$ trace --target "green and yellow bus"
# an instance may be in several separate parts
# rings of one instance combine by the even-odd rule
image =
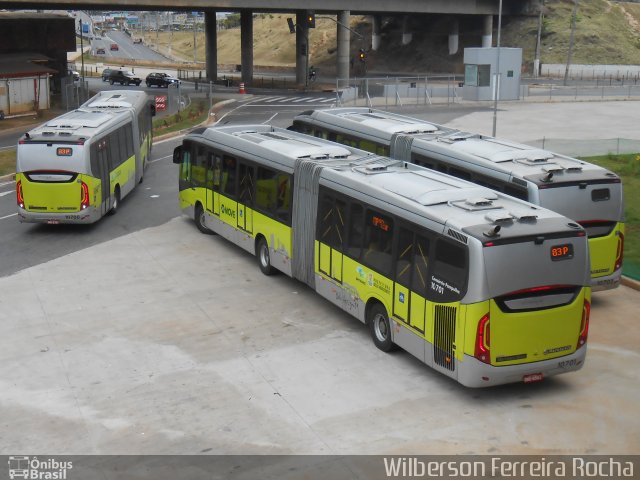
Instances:
[[[594,290],[603,290],[618,287],[621,278],[624,248],[624,205],[622,184],[619,176],[599,166],[563,155],[500,139],[460,131],[422,120],[378,110],[359,107],[327,109],[304,112],[294,118],[292,129],[301,132],[419,164],[502,192],[558,212],[574,220],[586,230],[589,240],[591,271],[591,285]]]
[[[266,275],[278,270],[302,282],[368,326],[376,346],[385,352],[398,345],[432,367],[470,388],[508,383],[538,381],[548,376],[580,369],[584,365],[590,308],[588,245],[584,228],[558,213],[430,169],[268,125],[237,125],[198,129],[188,134],[174,152],[174,163],[179,164],[179,199],[181,208],[203,232],[215,232],[256,256],[260,268]]]
[[[119,91],[113,90],[99,93],[77,109],[66,113],[26,133],[20,138],[17,148],[16,193],[18,216],[20,222],[57,224],[62,223],[93,223],[107,213],[116,211],[121,201],[142,180],[144,171],[152,146],[152,129],[151,118],[155,112],[155,106],[145,92],[128,90]]]

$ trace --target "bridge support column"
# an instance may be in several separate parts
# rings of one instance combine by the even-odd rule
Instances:
[[[309,49],[308,41],[307,12],[303,10],[296,12],[296,82],[299,87],[303,87],[307,85],[308,66],[308,47]]]
[[[484,25],[482,39],[482,48],[490,48],[492,45],[493,15],[486,15],[484,18]]]
[[[402,45],[408,45],[412,40],[412,34],[410,30],[410,17],[408,16],[404,16],[402,22]]]
[[[449,55],[453,55],[458,52],[459,44],[459,23],[457,19],[453,19],[452,21],[450,33],[448,39]]]
[[[213,81],[217,80],[217,24],[216,11],[208,10],[204,12],[205,28],[205,40],[206,62],[206,75],[209,81]]]
[[[371,47],[373,51],[377,51],[381,43],[381,15],[372,15],[372,42]]]
[[[348,83],[350,75],[350,60],[351,56],[350,51],[350,30],[344,27],[349,27],[350,23],[350,11],[341,11],[338,13],[337,36],[337,78],[345,81],[345,84]]]
[[[253,75],[253,12],[250,10],[240,10],[241,20],[241,78],[245,85],[249,87],[252,83]]]

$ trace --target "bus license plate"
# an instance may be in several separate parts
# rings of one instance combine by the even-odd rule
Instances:
[[[58,224],[60,223],[59,220],[47,220],[46,224]]]
[[[534,374],[529,374],[524,376],[523,378],[523,382],[526,383],[531,383],[538,382],[542,381],[544,377],[542,373],[532,373]]]

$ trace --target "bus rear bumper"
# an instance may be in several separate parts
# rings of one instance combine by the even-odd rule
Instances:
[[[610,275],[598,277],[591,277],[591,285],[592,291],[601,291],[616,288],[620,285],[622,273],[622,268],[617,270],[617,271]]]
[[[36,223],[59,224],[85,224],[92,223],[101,218],[98,210],[93,208],[88,209],[80,212],[58,213],[36,212],[30,212],[24,209],[18,208],[18,218],[21,223]]]
[[[511,383],[526,383],[543,379],[548,377],[581,369],[584,365],[587,349],[585,345],[572,354],[552,359],[524,364],[498,367],[486,364],[469,355],[465,355],[464,362],[459,363],[458,380],[463,385],[473,388],[485,387]]]

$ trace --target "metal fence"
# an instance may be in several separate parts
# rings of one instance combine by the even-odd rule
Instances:
[[[463,103],[463,78],[455,75],[437,76],[388,77],[368,78],[340,79],[336,80],[337,101],[341,106],[362,106],[375,107]],[[625,84],[595,81],[588,84],[580,84],[565,86],[555,83],[521,83],[518,100],[535,101],[607,100],[640,99],[640,85],[632,82]]]

